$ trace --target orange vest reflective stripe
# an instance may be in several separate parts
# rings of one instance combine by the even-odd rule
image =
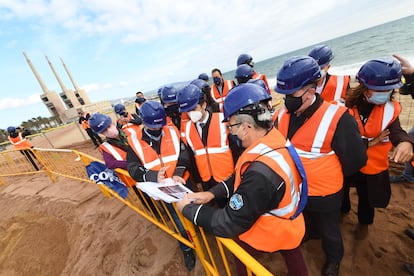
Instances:
[[[163,135],[161,139],[160,154],[158,155],[156,151],[142,139],[142,131],[133,128],[129,128],[126,130],[129,144],[136,154],[142,163],[145,168],[151,170],[158,170],[165,166],[170,166],[166,172],[166,177],[172,177],[174,173],[177,163],[180,152],[180,139],[178,131],[175,126],[163,126]]]
[[[230,89],[233,88],[233,82],[230,80],[223,80],[224,84],[222,92],[222,94],[221,95],[215,84],[212,85],[211,90],[211,95],[214,101],[218,103],[221,111],[222,111],[222,107],[224,103],[224,101]]]
[[[362,137],[371,140],[379,136],[381,132],[388,128],[388,126],[396,120],[401,111],[401,107],[398,101],[389,102],[382,105],[375,105],[364,126],[359,115],[357,108],[355,107],[349,111],[351,115],[353,115],[357,122]],[[368,147],[367,151],[368,159],[366,165],[360,169],[361,172],[367,174],[377,174],[388,169],[389,165],[388,154],[392,147],[392,145],[388,138],[374,146]]]
[[[259,79],[263,80],[267,88],[269,94],[271,94],[271,89],[268,83],[267,78],[265,74],[260,74],[255,71],[254,72],[252,78],[253,79]]]
[[[118,160],[119,161],[125,161],[127,153],[119,148],[110,144],[111,143],[105,142],[101,144],[99,146],[101,150],[106,152],[114,157],[114,159]]]
[[[232,174],[234,170],[234,164],[232,154],[228,143],[227,134],[227,127],[221,122],[224,118],[223,113],[210,113],[211,118],[208,131],[207,144],[205,147],[195,125],[191,120],[187,121],[185,127],[185,141],[194,153],[197,169],[203,181],[207,182],[213,177],[215,181],[219,182],[224,180]]]
[[[251,228],[239,236],[240,240],[244,241],[254,248],[258,250],[269,252],[285,249],[292,249],[298,247],[305,233],[305,226],[302,214],[292,220],[289,219],[295,212],[298,206],[301,178],[297,170],[291,168],[296,168],[295,164],[290,155],[285,147],[286,140],[276,129],[272,129],[268,134],[247,148],[239,158],[235,168],[235,178],[234,191],[239,187],[241,180],[241,176],[249,166],[244,165],[256,161],[262,162],[270,168],[276,173],[281,176],[285,183],[286,187],[285,193],[278,207],[260,216]]]
[[[308,192],[309,196],[324,196],[336,193],[342,188],[343,182],[343,176],[342,167],[338,157],[332,149],[331,145],[339,119],[346,111],[345,107],[324,102],[317,110],[297,131],[292,138],[291,141],[300,156],[308,178]],[[284,109],[279,111],[278,118],[278,128],[285,137],[287,137],[290,115]]]
[[[330,76],[320,95],[324,100],[329,102],[331,101],[335,101],[339,102],[340,100],[345,98],[346,91],[347,91],[350,79],[350,76],[344,76],[330,75]]]
[[[8,136],[8,140],[9,140],[11,144],[13,144],[16,149],[29,148],[33,147],[32,146],[32,144],[27,139],[23,137],[21,133],[19,133],[17,137],[11,138],[13,137]]]

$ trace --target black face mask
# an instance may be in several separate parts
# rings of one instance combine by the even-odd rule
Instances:
[[[284,98],[285,104],[285,105],[289,113],[292,113],[299,109],[302,105],[303,104],[302,97],[303,95],[299,97],[295,97],[290,95],[286,95],[285,100]]]
[[[178,116],[179,112],[179,105],[177,104],[173,104],[175,105],[172,105],[165,107],[164,108],[165,111],[167,116],[171,117],[175,117]]]

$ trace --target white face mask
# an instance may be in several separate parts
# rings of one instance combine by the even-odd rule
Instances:
[[[112,125],[105,130],[102,134],[103,134],[107,137],[112,138],[114,138],[118,137],[119,133],[119,132],[116,126],[112,124]]]
[[[386,103],[390,98],[390,96],[393,91],[394,90],[387,90],[389,91],[373,92],[372,91],[372,95],[366,100],[369,102],[376,105],[380,105]]]
[[[199,121],[202,117],[202,115],[201,111],[189,111],[188,114],[190,118],[191,121],[195,123]]]

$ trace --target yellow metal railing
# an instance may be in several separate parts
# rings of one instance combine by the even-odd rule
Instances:
[[[128,187],[129,191],[125,200],[114,191],[102,184],[97,185],[105,197],[113,197],[120,201],[153,224],[180,242],[194,249],[207,275],[232,275],[232,270],[227,259],[227,253],[231,253],[242,262],[246,265],[248,275],[272,275],[269,271],[231,239],[220,238],[205,234],[203,229],[195,226],[178,212],[173,204],[174,209],[188,234],[189,239],[184,238],[180,233],[171,214],[163,201],[156,201],[149,197],[135,187],[135,182],[129,175],[127,171],[121,169],[117,169],[118,176]],[[0,152],[0,184],[4,184],[4,177],[8,177],[27,174],[39,173],[43,173],[47,174],[51,181],[55,183],[57,175],[85,182],[96,184],[89,179],[85,168],[90,162],[95,161],[102,162],[102,161],[83,153],[74,150],[54,149],[45,149],[33,148],[35,149],[15,150],[11,150]]]

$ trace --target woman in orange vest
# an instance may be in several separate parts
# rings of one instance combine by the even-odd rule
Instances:
[[[129,147],[128,140],[125,131],[127,128],[140,129],[141,120],[140,117],[136,124],[130,122],[121,129],[119,127],[112,123],[112,119],[107,115],[99,113],[95,113],[89,118],[88,122],[92,130],[97,133],[105,135],[106,141],[100,144],[99,149],[101,151],[106,167],[113,170],[118,168],[127,170],[127,160],[126,162],[127,151]],[[131,178],[127,178],[120,174],[118,175],[127,186],[132,188],[145,207],[152,211],[157,216],[157,210],[147,195],[139,192]]]
[[[124,131],[120,129],[112,123],[112,119],[108,116],[104,114],[99,113],[95,113],[89,118],[88,123],[92,130],[96,133],[105,135],[107,140],[99,145],[100,150],[102,153],[104,161],[107,167],[111,169],[121,168],[127,170],[126,154],[128,147],[128,142],[127,137]]]
[[[307,275],[307,269],[299,247],[305,232],[305,224],[301,211],[306,203],[306,188],[303,167],[296,152],[278,131],[272,128],[271,115],[267,107],[267,102],[270,98],[266,90],[255,84],[241,84],[234,88],[227,97],[224,103],[224,117],[230,132],[242,141],[242,146],[246,148],[238,159],[233,176],[205,192],[190,194],[176,205],[183,215],[191,221],[217,236],[235,238],[238,243],[251,254],[255,255],[264,252],[271,252],[280,251],[285,260],[288,270],[288,275]],[[224,209],[215,208],[205,204],[216,198],[230,198]],[[237,275],[247,275],[244,265],[236,259]],[[302,169],[302,175],[297,168]],[[301,192],[305,193],[303,198]]]
[[[37,171],[39,170],[39,167],[34,160],[38,160],[37,159],[34,153],[30,150],[27,149],[29,148],[33,148],[33,146],[25,137],[25,136],[14,127],[12,126],[11,126],[7,128],[8,134],[9,132],[8,139],[15,149],[19,149],[22,154],[30,161],[34,169]]]
[[[374,208],[385,208],[389,203],[391,192],[389,177],[389,157],[393,162],[403,163],[411,160],[413,153],[413,141],[407,133],[400,127],[399,116],[401,109],[400,103],[392,98],[395,90],[402,86],[401,78],[402,74],[401,66],[394,58],[384,58],[367,61],[360,69],[356,76],[360,85],[350,91],[345,103],[356,120],[367,149],[368,159],[367,164],[354,176],[349,181],[348,190],[350,183],[356,186],[358,197],[358,222],[363,238],[367,233],[368,225],[373,223],[374,217]],[[346,198],[344,202],[343,211],[349,211],[350,207],[349,198],[349,193],[345,193]],[[393,151],[389,154],[393,147]]]
[[[185,148],[180,140],[180,135],[178,129],[173,125],[166,125],[166,114],[160,102],[147,101],[141,106],[140,113],[144,128],[128,128],[125,130],[127,134],[130,147],[127,152],[127,165],[128,171],[132,178],[139,182],[161,182],[166,178],[172,178],[176,182],[187,184],[183,177],[187,169],[190,165],[189,155]],[[195,262],[195,257],[192,249],[181,243],[179,243],[181,249],[183,253],[186,268],[190,271],[194,268]],[[187,234],[174,209],[171,204],[166,204],[182,236],[187,238]]]

